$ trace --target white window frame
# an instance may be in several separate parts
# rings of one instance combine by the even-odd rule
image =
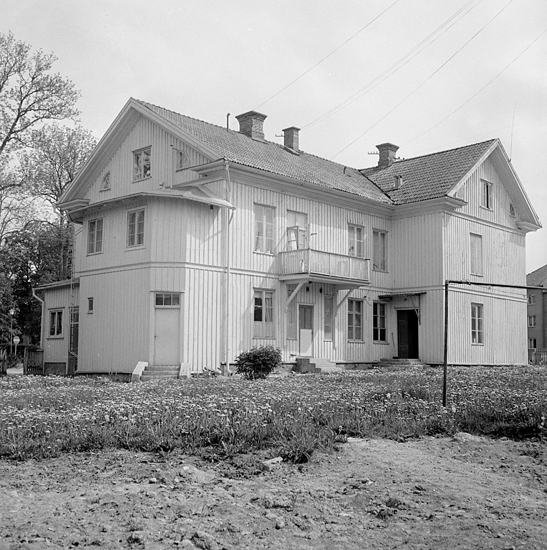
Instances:
[[[134,182],[143,180],[151,177],[151,145],[138,150],[133,151],[133,180]]]
[[[102,253],[103,249],[103,241],[104,225],[103,218],[93,218],[88,221],[87,255],[90,255]]]
[[[387,343],[387,304],[384,302],[373,302],[373,341],[379,343]]]
[[[142,207],[127,211],[126,224],[126,249],[144,248],[145,244],[145,236],[146,228],[145,224],[146,220],[146,208]],[[139,225],[138,214],[142,213],[142,232],[138,232]],[[134,222],[131,221],[132,216],[136,216]],[[131,228],[133,225],[135,229],[132,233]],[[141,239],[139,239],[139,235],[143,235]]]
[[[481,207],[489,210],[493,210],[493,184],[485,180],[481,180],[482,186],[481,193]]]
[[[275,294],[274,290],[254,288],[253,297],[253,338],[270,339],[275,339],[275,317],[274,304]],[[260,299],[260,305],[258,302]]]
[[[531,305],[535,305],[535,294],[529,294],[528,297],[528,304]]]
[[[49,323],[48,338],[63,338],[63,308],[55,308],[49,310]]]
[[[353,342],[363,342],[363,300],[359,299],[348,299],[348,341]]]
[[[325,294],[323,299],[324,305],[324,310],[323,337],[325,341],[334,341],[334,296]]]
[[[154,304],[156,308],[171,308],[180,309],[180,293],[174,292],[159,292],[155,292]]]
[[[528,327],[533,328],[537,326],[537,322],[536,315],[529,315],[528,318]]]
[[[275,207],[261,204],[255,203],[253,208],[254,220],[254,252],[268,254],[273,254],[275,245]],[[269,212],[271,215],[271,222],[268,215],[268,214]]]
[[[470,233],[470,274],[478,276],[483,276],[483,242],[482,235],[474,233]]]
[[[388,232],[384,230],[373,229],[373,271],[388,272]]]
[[[532,350],[536,350],[537,348],[537,338],[529,338],[529,343],[528,348]]]
[[[484,305],[480,303],[471,302],[471,341],[473,345],[484,345]]]
[[[348,224],[348,256],[354,256],[360,258],[364,258],[364,239],[365,241],[364,227],[356,224]]]
[[[92,297],[88,297],[88,308],[87,313],[89,314],[93,314],[94,310],[94,298]]]

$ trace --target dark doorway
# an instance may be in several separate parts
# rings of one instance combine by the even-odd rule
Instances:
[[[416,311],[412,309],[413,310],[397,310],[397,317],[398,343],[398,358],[419,358],[418,333],[418,319]]]

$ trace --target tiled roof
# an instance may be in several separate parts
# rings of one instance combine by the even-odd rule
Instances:
[[[383,169],[369,168],[360,171],[379,186],[392,199],[394,204],[407,204],[445,196],[470,170],[497,140],[495,139],[458,148],[394,162],[391,166]],[[402,185],[394,191],[395,176],[402,176]]]
[[[283,146],[274,142],[254,140],[238,132],[182,115],[148,103],[136,100],[142,105],[185,131],[215,151],[219,158],[224,158],[229,161],[317,185],[324,188],[340,190],[386,204],[392,204],[392,200],[371,181],[362,175],[358,170],[300,151],[298,155],[288,150]]]
[[[547,265],[545,265],[532,272],[527,275],[527,285],[532,286],[545,286],[547,289]]]

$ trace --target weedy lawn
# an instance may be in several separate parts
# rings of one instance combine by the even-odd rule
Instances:
[[[349,436],[399,439],[464,431],[475,434],[514,438],[544,438],[547,434],[545,419],[547,415],[547,369],[541,367],[451,368],[449,372],[448,407],[441,406],[442,369],[426,368],[356,371],[327,375],[301,375],[252,381],[235,378],[199,378],[128,384],[116,383],[103,378],[5,377],[0,380],[0,457],[19,459],[55,457],[62,453],[117,448],[165,453],[176,448],[215,460],[268,449],[295,463],[308,461],[315,450],[330,450]]]

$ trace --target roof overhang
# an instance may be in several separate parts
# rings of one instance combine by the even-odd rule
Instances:
[[[52,290],[69,287],[74,286],[79,286],[79,278],[75,277],[74,279],[70,279],[46,284],[35,287],[34,288],[35,291],[43,291]]]
[[[437,198],[395,206],[392,218],[396,219],[438,212],[454,211],[468,203],[458,197],[444,196]]]
[[[370,282],[366,281],[362,281],[340,277],[309,273],[304,273],[300,274],[293,274],[281,275],[278,279],[286,283],[295,283],[304,282],[326,284],[334,285],[339,289],[353,289],[370,286]]]
[[[397,292],[385,294],[378,295],[378,299],[383,300],[390,300],[398,298],[402,298],[405,299],[411,297],[419,296],[423,295],[427,293],[426,291],[422,291],[418,292]]]

